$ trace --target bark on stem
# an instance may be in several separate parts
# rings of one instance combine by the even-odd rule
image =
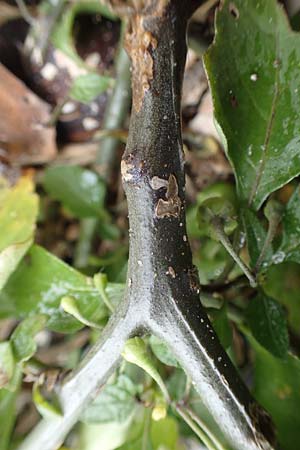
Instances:
[[[120,309],[110,322],[101,339],[83,361],[81,367],[63,385],[58,393],[63,409],[64,417],[51,420],[44,419],[18,450],[55,450],[78,419],[83,408],[90,401],[118,363],[120,354],[127,338],[137,333],[152,332],[167,343],[191,379],[201,398],[235,449],[240,450],[272,449],[272,429],[268,416],[254,401],[239,377],[213,330],[199,299],[200,287],[186,235],[184,198],[184,160],[182,151],[180,113],[181,86],[186,54],[185,37],[188,18],[200,0],[144,0],[145,8],[132,16],[130,35],[127,46],[133,62],[133,109],[127,147],[122,162],[122,175],[128,202],[130,226],[130,253],[126,295]],[[141,4],[140,0],[134,0],[133,4]]]
[[[234,448],[241,450],[272,448],[265,436],[272,437],[272,429],[268,416],[253,400],[218,340],[199,301],[199,284],[186,234],[184,194],[184,161],[181,138],[180,107],[181,89],[186,53],[185,37],[189,12],[189,3],[180,0],[162,1],[153,2],[133,17],[127,43],[127,47],[133,62],[133,108],[127,146],[122,163],[122,176],[128,202],[130,229],[130,249],[127,296],[132,307],[142,312],[144,327],[164,340],[170,347],[192,380],[204,403],[210,411]]]

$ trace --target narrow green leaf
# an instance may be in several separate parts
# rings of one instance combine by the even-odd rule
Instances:
[[[300,174],[299,144],[300,140],[298,131],[300,126],[300,98],[298,94],[299,81],[300,35],[291,30],[283,10],[275,0],[265,0],[260,2],[251,0],[225,0],[217,15],[215,40],[205,57],[205,64],[212,92],[216,119],[226,139],[226,150],[235,172],[239,198],[258,209],[269,194]]]
[[[75,216],[80,218],[89,217],[106,217],[103,207],[105,194],[105,184],[96,173],[78,166],[69,166],[57,166],[46,169],[43,181],[44,187],[50,196],[57,200],[61,201]]]
[[[161,377],[156,368],[154,363],[149,354],[145,343],[142,338],[137,337],[130,339],[126,343],[122,355],[125,360],[140,367],[148,373],[156,382],[164,395],[166,400],[169,401],[169,395],[165,385]]]
[[[93,100],[99,95],[108,89],[108,88],[113,86],[114,81],[111,77],[105,76],[100,75],[95,73],[87,73],[89,74],[79,76],[74,80],[69,92],[69,96],[73,99],[80,102],[85,103],[89,103]]]
[[[35,224],[38,212],[38,196],[33,192],[34,188],[32,181],[29,177],[22,177],[14,187],[10,188],[4,185],[0,185],[0,289],[4,286],[11,273],[13,272],[24,255],[32,243],[35,229]]]
[[[258,294],[250,303],[246,313],[247,321],[254,336],[260,344],[268,350],[275,356],[282,358],[286,357],[289,346],[289,341],[286,320],[282,306],[278,304],[275,300],[263,294]]]
[[[51,419],[59,417],[62,417],[62,413],[60,408],[59,405],[54,402],[51,402],[46,399],[42,394],[39,387],[38,383],[35,383],[33,387],[33,394],[32,398],[35,405],[37,409],[42,416],[43,418],[52,420]]]
[[[47,316],[42,314],[28,317],[20,323],[14,331],[10,339],[14,355],[17,361],[25,361],[29,359],[33,356],[36,351],[37,346],[34,338],[37,333],[43,329],[46,324],[47,320]]]
[[[12,444],[11,439],[11,435],[16,417],[16,403],[17,391],[11,392],[5,389],[0,389],[0,421],[1,425],[0,430],[0,450],[8,450]]]
[[[61,299],[60,307],[65,311],[65,312],[73,316],[80,322],[85,325],[89,327],[99,329],[103,329],[101,328],[103,327],[96,323],[93,323],[83,316],[78,308],[76,300],[74,297],[66,296]]]
[[[67,296],[74,297],[77,307],[83,317],[92,322],[101,324],[108,315],[107,309],[99,296],[99,292],[94,286],[92,280],[83,275],[39,246],[34,245],[30,250],[11,277],[0,295],[0,314],[5,315],[13,315],[20,317],[36,314],[44,314],[48,316],[47,327],[55,331],[69,333],[82,328],[83,324],[70,315],[64,312],[60,305],[62,298]]]

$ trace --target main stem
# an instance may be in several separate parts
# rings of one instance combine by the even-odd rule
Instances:
[[[84,408],[105,382],[118,363],[125,341],[131,336],[145,332],[154,334],[166,342],[192,381],[202,400],[234,448],[238,450],[272,450],[273,431],[268,415],[257,405],[242,382],[213,330],[199,299],[199,283],[186,234],[184,192],[184,161],[181,138],[180,109],[181,87],[186,54],[185,38],[187,22],[192,11],[203,0],[135,0],[133,4],[145,3],[146,7],[132,15],[127,44],[133,65],[133,108],[128,142],[122,163],[122,177],[128,201],[130,228],[130,253],[126,295],[120,308],[112,317],[99,342],[95,344],[78,369],[64,383],[57,392],[63,411],[63,416],[42,421],[20,446],[18,450],[56,450],[70,429],[75,424]]]
[[[130,229],[130,248],[127,296],[129,307],[141,319],[141,328],[162,338],[170,347],[193,382],[205,405],[212,414],[234,448],[241,450],[268,449],[273,448],[266,436],[272,441],[272,427],[268,416],[253,400],[222,347],[209,322],[199,299],[200,288],[197,272],[192,263],[192,256],[186,233],[185,214],[185,191],[184,157],[182,149],[180,112],[181,88],[186,56],[186,30],[189,16],[196,2],[177,0],[158,0],[151,3],[132,17],[131,26],[126,45],[133,62],[133,108],[127,146],[122,163],[123,182],[128,202]]]

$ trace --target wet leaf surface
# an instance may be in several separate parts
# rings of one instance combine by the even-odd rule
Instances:
[[[205,62],[214,100],[215,116],[225,138],[228,157],[234,167],[239,197],[244,201],[258,209],[269,194],[285,184],[300,173],[299,142],[298,130],[300,125],[299,111],[300,103],[298,92],[299,80],[300,36],[291,30],[281,7],[273,0],[266,0],[262,2],[249,0],[225,0],[217,16],[215,41],[205,57]]]

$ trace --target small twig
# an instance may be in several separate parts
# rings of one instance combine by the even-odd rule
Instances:
[[[187,405],[185,405],[185,410],[186,412],[191,418],[207,435],[213,443],[215,446],[217,450],[225,450],[224,446],[222,444],[219,440],[210,430],[207,426],[197,414]]]
[[[119,143],[119,136],[112,136],[107,133],[116,133],[121,127],[128,112],[131,95],[130,82],[130,64],[129,59],[125,51],[122,47],[122,40],[121,40],[118,54],[115,61],[116,73],[116,83],[108,105],[105,112],[103,127],[107,136],[101,140],[95,163],[97,166],[97,170],[107,182],[110,178],[114,161]],[[80,235],[75,252],[76,257],[74,263],[78,267],[86,267],[91,250],[92,242],[96,232],[98,221],[96,218],[82,220],[80,226]]]
[[[149,436],[151,428],[151,415],[152,411],[150,408],[146,408],[145,411],[145,420],[143,433],[142,442],[142,450],[148,450]]]
[[[26,22],[31,26],[33,27],[36,26],[37,22],[37,21],[30,13],[25,3],[24,4],[24,0],[15,0],[18,7],[21,15]]]
[[[208,437],[202,429],[196,424],[195,423],[186,410],[186,408],[177,404],[174,404],[173,406],[175,410],[181,417],[191,429],[200,439],[206,446],[208,450],[216,450],[216,448]]]
[[[249,280],[251,287],[256,287],[257,285],[256,281],[253,275],[250,270],[235,251],[228,237],[225,233],[221,222],[219,218],[215,216],[214,215],[211,222],[218,237],[220,241],[224,247],[230,255],[239,266]]]

